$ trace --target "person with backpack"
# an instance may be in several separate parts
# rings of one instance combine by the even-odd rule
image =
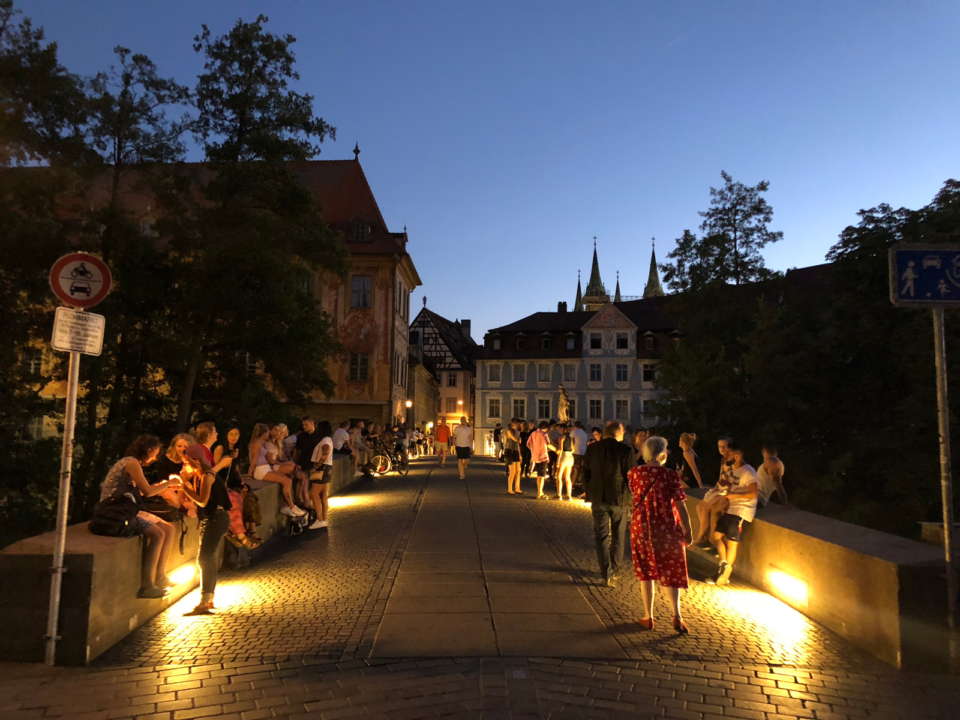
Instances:
[[[175,583],[168,578],[166,572],[167,561],[175,543],[176,533],[173,525],[142,509],[142,497],[151,497],[167,490],[180,488],[180,477],[174,476],[150,486],[142,470],[156,461],[162,447],[160,439],[153,435],[141,435],[131,443],[123,457],[112,466],[101,486],[100,505],[90,526],[91,531],[102,535],[123,536],[140,533],[147,539],[147,551],[144,555],[141,587],[137,596],[141,598],[162,598]]]

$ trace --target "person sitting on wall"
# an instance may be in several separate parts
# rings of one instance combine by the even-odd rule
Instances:
[[[299,517],[307,514],[293,501],[292,488],[292,480],[290,476],[275,471],[268,458],[268,443],[270,431],[270,426],[259,422],[254,428],[249,446],[249,457],[251,472],[255,480],[275,482],[281,485],[285,506],[279,511],[290,517]]]
[[[332,437],[335,455],[353,456],[354,476],[360,475],[358,470],[359,462],[359,451],[354,448],[350,432],[350,428],[351,424],[350,420],[345,420],[340,423],[339,428],[335,431]]]
[[[729,506],[726,512],[718,521],[715,529],[710,536],[710,541],[717,549],[720,559],[720,566],[714,583],[718,585],[727,585],[737,556],[739,543],[741,543],[744,523],[749,524],[755,517],[759,487],[757,474],[753,467],[745,463],[743,449],[738,443],[728,442],[728,448],[732,460],[730,485],[727,494]]]
[[[784,466],[778,455],[776,446],[771,442],[767,442],[761,447],[764,460],[757,472],[759,484],[759,504],[761,508],[766,507],[771,500],[776,498],[783,507],[788,508],[794,507],[789,503],[783,483]]]
[[[732,468],[733,459],[728,446],[733,442],[730,438],[719,438],[718,443],[718,451],[721,457],[720,475],[716,486],[707,491],[703,499],[696,508],[699,523],[697,536],[694,540],[694,545],[706,545],[714,531],[719,520],[727,511],[729,507],[728,491],[731,484]]]

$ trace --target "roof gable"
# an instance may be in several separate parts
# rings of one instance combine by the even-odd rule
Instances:
[[[618,308],[612,304],[607,304],[601,309],[587,322],[582,327],[583,330],[599,329],[625,328],[636,330],[638,326],[632,321]]]
[[[410,329],[421,331],[424,355],[433,359],[438,369],[449,369],[455,366],[475,373],[475,364],[473,360],[477,346],[472,339],[464,334],[459,322],[452,322],[424,307],[411,324]]]

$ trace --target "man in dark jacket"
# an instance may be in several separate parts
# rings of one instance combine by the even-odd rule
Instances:
[[[634,456],[630,447],[622,444],[624,429],[620,422],[612,421],[605,424],[601,441],[588,446],[584,457],[582,475],[587,501],[591,503],[594,525],[596,546],[602,579],[606,587],[613,587],[622,564],[622,550],[630,520],[630,495],[627,474],[634,465]]]

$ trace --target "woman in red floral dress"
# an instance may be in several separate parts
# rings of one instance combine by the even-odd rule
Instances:
[[[631,546],[635,572],[640,581],[645,614],[639,621],[642,628],[649,630],[654,627],[653,608],[656,591],[654,581],[658,581],[670,594],[674,612],[673,627],[678,633],[685,634],[688,630],[682,619],[680,609],[680,590],[688,587],[685,548],[692,540],[690,520],[684,502],[685,495],[678,472],[661,466],[667,460],[667,440],[654,436],[646,440],[642,448],[643,458],[647,463],[631,470],[628,475],[629,485],[633,495],[633,510],[631,524]]]

